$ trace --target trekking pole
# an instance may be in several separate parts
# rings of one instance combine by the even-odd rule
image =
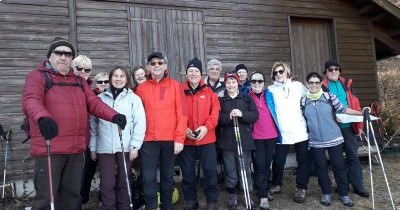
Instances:
[[[389,184],[386,173],[383,163],[380,153],[379,149],[379,145],[377,143],[376,136],[375,138],[374,130],[368,110],[365,110],[364,113],[364,117],[366,117],[366,121],[368,122],[368,125],[370,129],[374,143],[376,147],[376,149],[381,167],[385,180],[387,188],[391,202],[393,209],[394,210],[396,210],[393,199]]]
[[[124,148],[122,136],[122,131],[121,127],[118,126],[118,129],[120,141],[122,153],[124,166],[125,176],[127,187],[128,194],[129,198],[130,208],[132,210],[133,208],[131,192],[129,181],[127,168],[125,155],[124,152]]]
[[[50,139],[46,139],[47,154],[48,166],[49,185],[50,195],[50,206],[51,210],[53,210],[55,209],[54,204],[54,196],[53,192],[52,177],[52,166],[51,162],[50,147]]]
[[[0,136],[2,141],[5,141],[5,153],[4,164],[3,179],[3,183],[2,188],[3,186],[2,193],[2,199],[6,198],[5,197],[5,192],[6,182],[5,184],[6,178],[7,166],[8,150],[8,143],[7,134],[5,133],[4,132],[3,128],[0,124]]]
[[[363,114],[364,115],[363,120],[364,120],[365,132],[364,136],[367,143],[368,149],[369,164],[370,180],[371,191],[372,205],[372,209],[375,210],[375,206],[374,189],[373,178],[372,165],[372,161],[371,148],[369,132],[368,116],[368,110],[365,110]]]
[[[246,169],[243,152],[240,134],[238,119],[237,117],[233,117],[233,121],[235,134],[235,138],[237,143],[238,156],[240,168],[241,175],[243,188],[244,192],[245,199],[246,209],[252,209],[251,202],[250,194],[247,180],[247,176]]]

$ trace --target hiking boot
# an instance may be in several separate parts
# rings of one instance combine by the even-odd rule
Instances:
[[[281,193],[281,186],[279,185],[273,185],[269,190],[270,194],[276,194]]]
[[[340,196],[339,199],[343,204],[345,206],[349,207],[353,207],[354,205],[354,204],[351,198],[349,198],[351,197],[347,195],[345,196]]]
[[[267,197],[269,201],[273,201],[274,199],[273,195],[268,191],[267,196]]]
[[[231,210],[237,210],[237,194],[233,193],[235,194],[229,194],[228,201],[228,209]]]
[[[259,207],[260,210],[269,210],[270,208],[268,200],[270,199],[267,198],[260,198],[260,202]]]
[[[320,203],[325,206],[330,206],[331,204],[331,194],[325,194],[321,196]]]
[[[360,196],[361,197],[368,198],[369,197],[369,193],[366,191],[362,189],[363,190],[356,190],[355,188],[354,193]]]
[[[197,210],[199,207],[199,205],[197,201],[188,200],[185,202],[185,206],[184,210]]]
[[[296,188],[296,192],[294,196],[294,202],[299,203],[303,203],[305,202],[305,198],[306,194],[305,189]]]
[[[207,210],[218,210],[217,204],[215,203],[211,203],[207,204]]]

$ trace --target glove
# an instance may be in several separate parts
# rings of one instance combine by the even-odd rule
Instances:
[[[112,123],[117,124],[123,131],[127,123],[125,115],[121,114],[116,114],[112,119]]]
[[[46,140],[50,140],[58,135],[58,126],[56,122],[51,118],[40,118],[38,122],[39,123],[39,127],[41,134],[44,138]]]

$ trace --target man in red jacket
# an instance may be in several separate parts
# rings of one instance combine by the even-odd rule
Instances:
[[[349,182],[352,186],[355,193],[362,197],[369,197],[369,193],[364,189],[363,182],[362,171],[362,167],[359,161],[358,154],[358,147],[359,147],[356,135],[360,135],[362,131],[363,127],[363,123],[340,123],[341,132],[344,138],[344,149],[347,157],[346,159],[348,170],[348,174]],[[326,76],[322,82],[323,87],[324,91],[329,91],[336,95],[340,102],[345,106],[356,110],[361,111],[360,103],[358,98],[354,94],[352,90],[352,79],[347,79],[341,76],[342,68],[336,60],[328,60],[325,64],[325,72],[324,72]]]
[[[83,153],[87,147],[86,138],[88,126],[88,112],[98,117],[117,124],[123,129],[127,123],[124,115],[119,114],[101,101],[93,92],[87,83],[75,75],[71,66],[71,62],[75,55],[74,47],[65,39],[57,37],[51,42],[47,55],[47,59],[40,63],[36,70],[30,72],[26,77],[22,100],[23,113],[29,117],[31,142],[30,146],[31,156],[35,158],[34,175],[34,180],[36,196],[33,206],[33,210],[50,209],[50,202],[49,181],[47,159],[46,140],[51,140],[52,183],[54,195],[55,209],[76,209],[80,198],[80,186],[83,161]],[[51,86],[47,85],[50,81]]]
[[[167,65],[167,59],[161,52],[154,52],[149,55],[147,59],[147,67],[150,74],[149,79],[137,87],[136,93],[142,100],[146,113],[146,128],[145,139],[141,151],[141,172],[145,204],[147,210],[157,209],[157,167],[159,162],[160,170],[160,192],[161,210],[168,210],[172,209],[173,172],[175,155],[181,152],[183,148],[183,144],[186,136],[187,118],[185,110],[186,108],[183,102],[183,92],[180,83],[168,76]]]
[[[218,189],[217,182],[217,159],[215,141],[216,143],[215,127],[217,126],[220,107],[218,97],[209,86],[208,87],[202,79],[202,62],[196,57],[187,64],[186,77],[187,81],[182,84],[185,95],[185,102],[187,106],[188,116],[188,120],[186,133],[185,146],[183,150],[179,155],[179,161],[183,176],[182,189],[186,202],[185,210],[197,210],[199,207],[197,200],[197,183],[195,171],[195,166],[196,156],[200,161],[205,179],[203,188],[206,198],[208,210],[217,210]]]

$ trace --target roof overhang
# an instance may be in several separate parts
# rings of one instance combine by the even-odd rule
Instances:
[[[375,43],[376,59],[382,59],[388,57],[394,56],[400,54],[400,9],[388,1],[386,0],[353,0],[359,11],[359,15],[367,18],[371,20],[372,33],[375,39]]]

